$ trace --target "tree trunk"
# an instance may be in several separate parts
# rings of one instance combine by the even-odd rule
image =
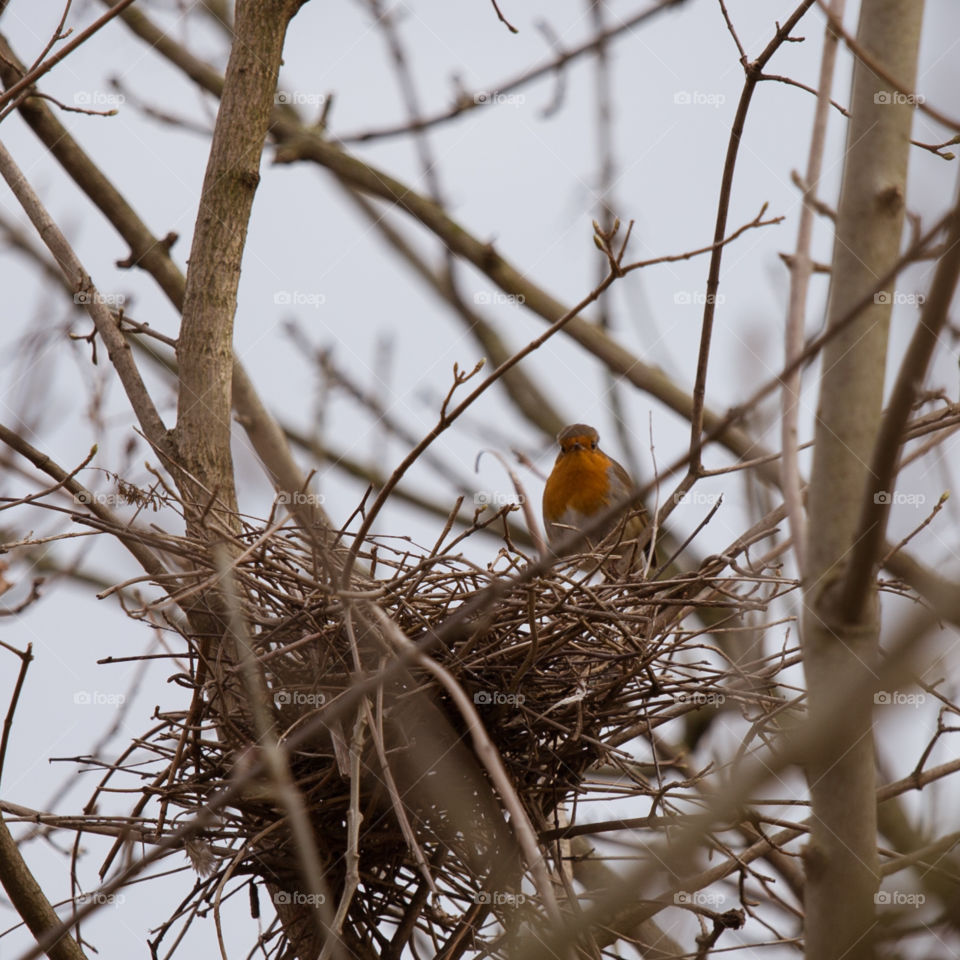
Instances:
[[[882,408],[888,326],[893,297],[880,295],[824,349],[810,493],[803,641],[811,723],[817,724],[839,697],[870,678],[876,660],[879,622],[875,587],[861,610],[842,610],[837,598],[856,527]],[[876,842],[876,793],[871,696],[867,694],[849,702],[844,726],[810,758],[807,769],[813,809],[811,840],[806,852],[806,957],[856,959],[873,957],[874,896],[878,885]],[[846,156],[836,232],[828,324],[838,324],[859,301],[875,291],[877,278],[892,267],[899,256],[913,105],[859,56],[855,63]],[[906,92],[914,89],[923,3],[903,3],[898,0],[863,0],[856,44]]]

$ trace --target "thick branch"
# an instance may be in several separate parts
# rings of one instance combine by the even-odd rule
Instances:
[[[873,958],[874,898],[878,882],[875,762],[872,723],[873,700],[867,685],[875,681],[879,626],[875,592],[849,617],[839,607],[840,582],[855,544],[857,518],[881,416],[891,296],[873,296],[852,322],[825,347],[815,438],[815,451],[810,490],[803,640],[811,722],[820,723],[837,696],[846,691],[847,710],[833,737],[811,755],[807,768],[813,812],[811,841],[806,851],[806,956],[819,960]],[[855,62],[850,119],[832,265],[828,328],[833,327],[876,288],[877,281],[898,261],[905,207],[906,178],[913,110],[909,104],[885,102],[880,78],[861,61]],[[857,42],[912,88],[915,75],[923,4],[903,4],[895,0],[863,0]]]
[[[237,4],[235,35],[205,177],[191,251],[179,342],[180,376],[176,436],[182,473],[179,478],[189,508],[202,510],[202,499],[215,495],[222,509],[221,521],[229,526],[235,522],[236,498],[230,442],[230,420],[233,356],[233,326],[242,258],[251,209],[259,178],[260,159],[273,101],[287,24],[298,5],[286,0],[258,3],[249,0]]]
[[[49,931],[60,926],[60,921],[45,894],[24,861],[4,819],[0,815],[0,881],[12,904],[38,941]],[[58,939],[47,948],[46,952],[50,960],[87,960],[86,955],[65,929]]]

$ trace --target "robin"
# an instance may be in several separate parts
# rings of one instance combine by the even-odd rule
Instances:
[[[573,531],[584,529],[601,513],[628,497],[635,488],[627,471],[599,448],[597,429],[585,424],[573,424],[564,428],[558,435],[560,450],[545,487],[543,498],[543,520],[548,541],[554,546],[569,537]],[[615,533],[617,544],[636,540],[650,523],[643,505],[633,509],[625,524],[623,514],[613,516],[588,538],[587,543],[576,550],[589,551],[609,547]],[[643,565],[643,552],[635,548],[627,566]]]

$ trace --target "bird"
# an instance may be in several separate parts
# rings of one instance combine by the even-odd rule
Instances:
[[[590,425],[578,423],[565,426],[557,436],[560,450],[545,486],[542,503],[543,521],[548,541],[553,548],[577,531],[585,529],[605,511],[626,498],[634,491],[634,484],[623,466],[600,449],[598,431]],[[629,540],[634,544],[618,554],[611,554],[610,573],[621,574],[644,563],[644,551],[637,548],[636,541],[650,524],[645,508],[641,505],[631,509],[624,520],[624,513],[614,514],[588,537],[585,545],[575,548],[576,553],[610,548],[618,543],[622,549]]]

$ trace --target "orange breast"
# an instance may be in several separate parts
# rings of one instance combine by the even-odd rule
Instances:
[[[583,450],[573,450],[559,456],[545,487],[543,502],[544,519],[548,521],[574,523],[576,515],[589,516],[610,505],[610,485],[609,469],[611,462],[607,456],[599,451]]]

